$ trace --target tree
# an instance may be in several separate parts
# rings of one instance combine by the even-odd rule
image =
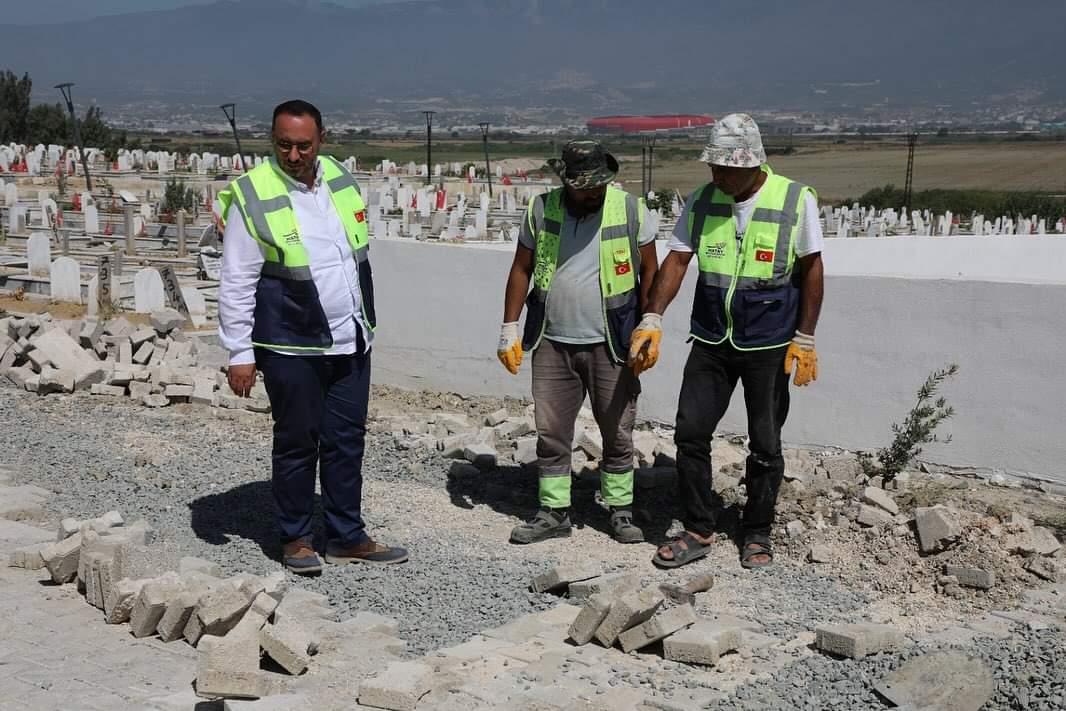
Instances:
[[[29,111],[27,119],[27,128],[25,133],[19,140],[30,145],[39,144],[50,144],[67,145],[70,141],[69,123],[66,111],[57,103],[55,104],[39,104],[32,107]]]
[[[20,80],[12,71],[6,70],[0,74],[0,143],[23,142],[27,134],[32,82],[28,74],[24,74]]]
[[[92,147],[105,148],[112,140],[113,130],[102,121],[100,107],[90,105],[81,124],[81,134],[83,142],[86,147]]]
[[[169,214],[175,214],[180,209],[191,211],[200,198],[200,192],[186,186],[185,181],[173,178],[166,181],[161,208],[162,212]]]

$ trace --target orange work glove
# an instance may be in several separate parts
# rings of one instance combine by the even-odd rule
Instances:
[[[789,343],[785,357],[784,366],[785,373],[791,375],[793,371],[793,365],[795,361],[795,376],[793,381],[796,386],[804,386],[817,379],[818,372],[817,355],[815,348],[815,337],[796,330],[793,340]]]
[[[518,331],[518,322],[503,323],[502,325],[497,354],[500,361],[510,373],[517,375],[522,361],[523,353]]]
[[[637,376],[654,366],[658,359],[662,334],[662,314],[646,313],[632,334],[628,364]]]

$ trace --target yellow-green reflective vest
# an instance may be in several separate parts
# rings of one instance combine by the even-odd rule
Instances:
[[[267,161],[232,181],[223,193],[239,211],[251,236],[258,242],[265,259],[257,286],[252,341],[256,346],[285,348],[291,350],[326,351],[333,345],[333,338],[313,280],[308,256],[301,239],[299,226],[289,196],[289,185],[272,161]],[[356,180],[339,162],[330,157],[319,156],[318,160],[322,170],[322,182],[343,225],[357,267],[363,320],[371,331],[376,327],[372,276],[368,255],[368,228],[365,206]]]
[[[608,187],[602,211],[599,233],[600,281],[603,313],[608,347],[614,360],[622,364],[627,359],[631,334],[639,318],[639,281],[640,259],[638,239],[643,219],[643,211],[641,202],[619,189]],[[557,188],[544,197],[531,200],[527,212],[528,225],[536,240],[532,288],[526,300],[527,312],[522,343],[524,351],[531,352],[539,346],[546,328],[547,304],[558,263],[562,226],[565,219],[564,188]]]
[[[689,216],[688,229],[698,259],[699,275],[691,321],[691,337],[714,346],[726,342],[741,350],[755,350],[781,347],[791,340],[796,329],[800,298],[799,282],[793,272],[800,206],[805,192],[815,193],[811,188],[773,173],[768,166],[762,166],[767,175],[739,247],[733,213],[734,199],[709,183],[697,191]]]

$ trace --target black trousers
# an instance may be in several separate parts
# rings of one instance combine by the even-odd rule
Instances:
[[[370,383],[370,353],[334,356],[283,355],[261,348],[255,348],[256,363],[263,376],[273,415],[272,485],[282,543],[287,543],[311,535],[316,474],[320,477],[327,543],[355,545],[368,539],[361,514],[362,468]]]
[[[749,453],[746,462],[747,501],[742,518],[742,535],[769,535],[774,520],[776,501],[784,472],[780,434],[789,410],[788,374],[784,372],[785,347],[759,351],[740,351],[727,344],[715,346],[694,342],[685,367],[676,422],[675,438],[680,498],[684,508],[684,529],[706,537],[713,532],[722,501],[712,487],[711,444],[713,434],[726,411],[738,380],[743,384],[748,423]]]

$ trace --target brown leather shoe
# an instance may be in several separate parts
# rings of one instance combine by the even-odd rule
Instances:
[[[384,564],[395,564],[404,562],[408,560],[408,552],[405,548],[387,546],[368,539],[362,543],[350,546],[344,546],[337,544],[328,544],[325,557],[326,561],[331,564],[345,564],[353,562]]]
[[[311,538],[302,538],[283,545],[283,566],[295,574],[308,575],[322,573],[322,564],[312,546]]]

